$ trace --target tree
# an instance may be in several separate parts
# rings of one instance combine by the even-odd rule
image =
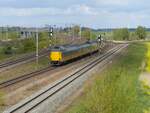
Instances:
[[[34,39],[27,39],[23,41],[24,51],[25,52],[29,52],[35,50],[36,46],[34,45],[36,45]]]
[[[120,28],[122,29],[117,29],[113,31],[113,39],[116,40],[129,40],[129,34],[130,34],[127,28]]]
[[[137,40],[138,38],[138,37],[135,32],[131,32],[130,35],[130,40]]]
[[[77,25],[73,27],[73,31],[75,36],[77,37],[79,34],[80,30],[80,26]]]
[[[84,28],[82,31],[82,37],[88,39],[86,40],[90,40],[91,30],[88,28]]]
[[[136,28],[136,35],[137,35],[139,39],[145,39],[147,34],[146,33],[146,28],[141,26],[138,26],[137,30]]]

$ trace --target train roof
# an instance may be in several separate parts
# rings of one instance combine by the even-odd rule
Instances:
[[[76,50],[80,48],[84,48],[89,46],[89,45],[97,43],[96,41],[89,41],[87,42],[82,44],[70,45],[72,44],[67,45],[55,46],[52,48],[52,51],[71,51]]]

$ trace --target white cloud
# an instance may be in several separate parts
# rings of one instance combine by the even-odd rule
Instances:
[[[85,5],[74,5],[76,6],[72,6],[65,9],[55,8],[0,8],[0,15],[3,16],[41,16],[45,15],[49,16],[60,15],[69,15],[67,16],[72,15],[97,15],[97,12],[93,9]]]
[[[95,0],[96,2],[97,3],[103,5],[122,5],[120,6],[128,5],[129,4],[131,0]]]
[[[59,9],[51,8],[0,8],[0,15],[3,16],[38,16],[42,15],[40,16],[45,15],[49,15],[47,14],[51,15],[54,15],[60,13],[60,10]]]
[[[75,5],[68,8],[68,9],[64,11],[65,14],[70,15],[87,15],[94,16],[98,15],[98,12],[94,9],[85,5]]]
[[[52,5],[53,7],[49,5],[45,6],[44,4],[43,6],[39,3],[43,1],[41,0],[31,0],[34,1],[41,1],[37,3],[41,5],[37,5],[33,6],[30,4],[31,7],[24,7],[17,5],[20,7],[8,6],[0,7],[0,15],[2,19],[4,22],[1,21],[1,23],[7,23],[5,24],[11,23],[11,18],[15,19],[12,23],[16,22],[17,24],[20,20],[20,23],[29,23],[32,25],[33,23],[37,24],[38,23],[42,24],[43,23],[67,23],[65,22],[72,23],[77,23],[89,25],[94,25],[98,27],[108,26],[112,27],[121,26],[126,27],[130,26],[132,27],[140,24],[143,25],[150,25],[149,21],[150,19],[150,14],[149,16],[150,11],[149,4],[145,4],[147,0],[89,0],[88,2],[84,3],[76,2],[78,3],[71,2],[66,4],[63,2],[64,0],[61,1],[58,6]],[[63,4],[64,4],[69,7],[59,7]],[[17,0],[5,0],[8,1],[19,1]],[[74,4],[82,4],[80,5],[72,5]],[[8,19],[7,16],[11,16]]]
[[[138,12],[116,12],[102,11],[99,16],[99,19],[101,16],[101,21],[104,21],[102,22],[109,26],[120,27],[136,27],[138,25],[142,25],[146,26],[146,27],[150,25],[149,23],[148,25],[148,21],[150,20],[149,12],[148,14],[149,11],[146,12],[148,13],[142,12],[144,11]],[[103,23],[102,25],[104,25]]]
[[[94,0],[95,2],[96,3],[100,6],[108,6],[112,7],[117,6],[115,7],[124,6],[128,9],[129,7],[133,7],[133,8],[137,6],[140,8],[140,7],[147,6],[145,7],[149,6],[149,0]]]

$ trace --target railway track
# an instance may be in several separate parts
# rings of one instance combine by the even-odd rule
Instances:
[[[58,68],[56,67],[49,66],[47,67],[46,67],[42,69],[32,72],[27,74],[21,75],[18,77],[8,80],[4,81],[5,82],[0,82],[0,89],[4,89],[10,86],[12,86],[18,83],[23,81],[37,76],[45,73],[53,70],[57,68],[58,70],[59,66]],[[70,62],[70,64],[75,63],[74,61],[72,62]],[[63,65],[65,66],[60,66],[63,67],[68,65]],[[74,60],[77,61],[77,60],[78,59]],[[82,60],[81,58],[80,60]]]
[[[9,67],[16,64],[24,62],[30,60],[34,60],[35,58],[35,54],[31,54],[27,55],[23,56],[25,57],[21,57],[15,60],[9,60],[5,62],[1,63],[0,64],[0,69],[7,67]],[[39,57],[42,57],[47,55],[48,54],[48,50],[44,50],[39,53]]]
[[[31,112],[41,104],[45,102],[47,100],[51,98],[59,92],[60,92],[68,86],[68,88],[70,84],[77,80],[90,70],[94,68],[96,66],[101,62],[116,54],[116,53],[120,51],[124,48],[128,46],[126,45],[120,45],[112,49],[106,53],[90,62],[79,69],[78,69],[73,73],[68,76],[67,76],[56,82],[54,84],[38,93],[31,97],[29,97],[29,98],[14,106],[13,106],[9,109],[3,112],[6,113],[26,113]]]
[[[5,82],[0,82],[0,89],[4,89],[10,86],[12,86],[18,83],[26,80],[37,76],[45,73],[53,70],[57,68],[55,67],[50,66],[46,67],[42,69],[32,72],[27,74],[21,75],[18,77],[8,80],[4,81]]]
[[[15,85],[15,84],[23,81],[31,78],[39,75],[49,71],[52,70],[53,70],[57,67],[53,67],[49,66],[48,67],[41,69],[37,71],[32,72],[28,74],[23,75],[19,77],[14,78],[0,83],[0,89],[3,89],[9,86]]]

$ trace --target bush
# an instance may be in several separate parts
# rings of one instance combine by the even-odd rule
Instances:
[[[16,54],[20,54],[24,53],[24,47],[23,42],[18,41],[17,45],[16,43],[14,47],[15,48],[15,52]]]
[[[138,39],[145,39],[147,34],[146,33],[146,28],[141,26],[139,26],[136,30],[136,34],[138,37]]]
[[[23,43],[24,48],[24,52],[30,52],[34,50],[35,50],[36,46],[34,39],[26,39],[28,40],[24,40]]]
[[[79,36],[80,28],[81,27],[77,25],[72,28],[73,31],[71,31],[75,33],[74,34],[77,38]]]
[[[122,29],[117,29],[113,31],[113,39],[116,40],[129,40],[129,32],[127,28],[120,28]]]
[[[48,37],[49,39],[48,32],[39,32],[39,41],[46,41],[47,39]]]
[[[88,28],[84,28],[84,30],[82,32],[82,37],[88,39],[86,40],[90,40],[91,36],[90,38],[91,32],[92,31]]]
[[[40,41],[39,44],[39,49],[47,48],[49,45],[49,41],[48,40],[46,41]]]
[[[131,32],[130,35],[129,41],[130,40],[137,40],[138,38],[135,32]]]
[[[8,55],[13,53],[13,51],[12,46],[8,44],[9,45],[6,45],[3,49],[3,53]]]

